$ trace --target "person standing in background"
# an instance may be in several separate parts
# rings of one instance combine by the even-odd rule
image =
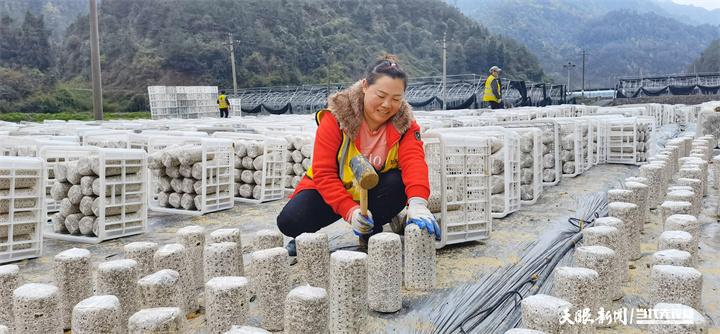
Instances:
[[[498,66],[492,66],[490,70],[490,74],[486,80],[484,88],[483,101],[489,103],[491,109],[504,109],[504,105],[502,99],[502,95],[500,82],[499,78],[502,71]]]
[[[219,107],[220,113],[220,117],[223,118],[228,118],[229,116],[229,104],[227,98],[226,93],[223,89],[217,99],[217,103]]]

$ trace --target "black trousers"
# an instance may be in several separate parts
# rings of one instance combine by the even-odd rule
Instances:
[[[488,101],[490,105],[491,109],[504,109],[504,104],[493,101]]]
[[[305,232],[311,233],[316,232],[342,218],[340,215],[336,214],[315,189],[306,189],[295,195],[285,206],[277,218],[277,226],[284,235],[294,238]],[[371,213],[375,224],[371,234],[381,233],[383,227],[405,207],[407,200],[400,170],[392,170],[388,172],[380,174],[379,184],[368,192],[368,209]]]
[[[228,118],[229,116],[229,109],[227,108],[221,108],[220,111],[220,117],[223,118]]]

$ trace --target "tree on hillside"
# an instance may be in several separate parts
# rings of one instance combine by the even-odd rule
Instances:
[[[692,72],[696,71],[700,73],[701,72],[720,72],[720,39],[718,39],[713,41],[689,67],[687,72]]]

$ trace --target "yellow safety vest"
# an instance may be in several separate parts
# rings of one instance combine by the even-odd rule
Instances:
[[[494,94],[491,87],[492,83],[492,81],[496,78],[492,75],[489,75],[485,82],[483,100],[485,102],[497,102],[500,100]],[[497,84],[497,91],[499,92],[501,91],[500,82],[498,79]]]
[[[345,188],[355,201],[360,201],[360,194],[353,181],[355,180],[354,174],[349,164],[350,160],[361,153],[352,140],[343,130],[342,133],[342,141],[338,151],[337,157],[339,169],[339,176]],[[388,152],[384,166],[379,173],[384,173],[399,167],[398,158],[399,141],[395,143]],[[321,118],[330,110],[324,109],[319,111],[315,114],[316,120],[319,126]],[[311,179],[313,178],[312,166],[306,171],[306,175]]]
[[[228,104],[226,95],[221,95],[218,97],[218,101],[219,109],[225,109],[229,108],[229,104]]]

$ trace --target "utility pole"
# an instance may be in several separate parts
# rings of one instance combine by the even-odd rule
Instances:
[[[446,32],[444,32],[443,39],[443,69],[442,90],[442,94],[443,98],[442,105],[442,110],[446,110],[447,95],[446,90],[447,75],[446,66],[447,55],[446,54]]]
[[[103,120],[102,91],[100,60],[99,33],[97,11],[97,0],[89,0],[90,34],[91,68],[91,77],[93,89],[93,112],[95,120]]]
[[[232,71],[233,89],[233,95],[237,97],[237,88],[236,69],[234,51],[234,43],[237,42],[241,42],[238,40],[233,40],[232,33],[228,33],[228,42],[227,42],[223,44],[229,47],[231,64]]]
[[[567,71],[567,90],[571,90],[570,85],[571,82],[570,81],[571,70],[577,66],[571,62],[566,63],[568,64],[563,65],[563,69],[564,67]]]
[[[582,97],[584,97],[585,89],[585,64],[586,56],[587,54],[585,49],[583,49],[582,52]]]

